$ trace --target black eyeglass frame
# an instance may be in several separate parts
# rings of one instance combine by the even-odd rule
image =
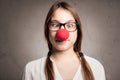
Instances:
[[[71,22],[61,23],[57,21],[50,21],[49,25],[47,26],[49,26],[49,30],[51,31],[55,31],[59,30],[63,25],[64,29],[66,29],[67,30],[65,26],[66,24],[70,23],[74,23],[76,28],[74,28],[76,29],[72,31],[68,30],[69,32],[73,32],[77,30],[77,23],[75,22]],[[50,28],[52,23],[58,23],[56,24],[60,26],[57,26],[60,28],[56,30],[51,30]]]

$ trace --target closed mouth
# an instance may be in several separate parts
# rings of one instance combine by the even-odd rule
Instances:
[[[54,40],[57,42],[64,42],[62,40],[56,39]]]
[[[62,42],[69,41],[69,39],[65,40],[63,40],[63,41],[59,39],[55,39],[56,42]]]

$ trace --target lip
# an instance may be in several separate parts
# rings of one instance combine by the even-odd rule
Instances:
[[[68,41],[68,39],[64,41],[58,40],[60,39],[55,39],[55,42],[63,42]]]
[[[55,39],[56,42],[64,42],[58,39]]]

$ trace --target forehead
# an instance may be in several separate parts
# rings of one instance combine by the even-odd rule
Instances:
[[[73,16],[70,11],[67,10],[62,8],[57,8],[59,9],[55,10],[55,12],[54,12],[52,17],[51,20],[56,20],[63,23],[70,21],[75,21],[74,17]]]

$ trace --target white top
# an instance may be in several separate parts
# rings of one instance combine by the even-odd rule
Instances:
[[[41,58],[37,60],[32,61],[27,64],[25,68],[25,74],[24,72],[23,80],[46,80],[46,78],[44,72],[44,68],[46,57],[42,57],[44,58]],[[104,69],[101,63],[95,59],[87,56],[85,56],[85,58],[89,64],[93,72],[95,79],[96,80],[107,80],[105,78],[105,74]],[[53,61],[53,66],[55,74],[55,80],[63,80],[60,74],[54,61],[51,59],[52,63]],[[83,80],[82,74],[81,71],[81,67],[80,65],[73,79],[74,80]]]

